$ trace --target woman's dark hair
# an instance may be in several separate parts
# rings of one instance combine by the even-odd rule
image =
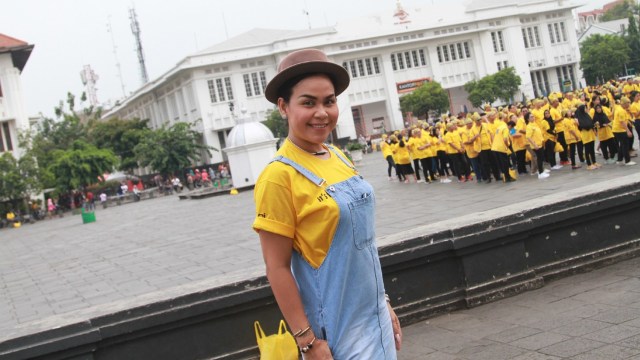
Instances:
[[[278,92],[278,97],[282,97],[285,103],[289,103],[293,90],[293,89],[299,82],[308,77],[319,75],[323,75],[328,77],[332,83],[335,89],[335,81],[329,74],[321,73],[304,73],[306,74],[301,74],[292,78],[287,81],[278,89],[277,94]]]
[[[399,139],[399,146],[401,147],[405,147],[405,144],[404,139],[405,138],[401,137]]]
[[[530,122],[530,118],[534,115],[530,112],[526,112],[528,113],[524,114],[524,119],[527,124]]]

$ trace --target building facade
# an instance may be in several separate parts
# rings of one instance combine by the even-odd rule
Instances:
[[[333,139],[355,138],[359,135],[371,135],[404,127],[406,123],[399,105],[401,96],[413,90],[426,81],[437,81],[448,91],[452,113],[473,109],[463,88],[465,83],[494,73],[506,67],[512,67],[523,80],[516,101],[564,89],[577,87],[582,76],[578,66],[580,57],[574,24],[573,10],[580,5],[564,0],[473,0],[466,5],[426,7],[419,9],[404,9],[398,0],[395,10],[388,13],[341,22],[331,27],[299,31],[264,29],[255,29],[187,57],[155,81],[150,82],[105,114],[104,118],[116,117],[149,119],[152,127],[183,121],[197,121],[196,127],[202,134],[202,143],[225,149],[227,132],[235,125],[234,112],[245,107],[251,116],[263,121],[275,107],[262,97],[266,84],[275,75],[278,62],[289,52],[304,48],[318,48],[326,52],[332,60],[344,66],[352,76],[351,85],[338,101],[341,113]],[[206,162],[224,161],[222,153],[214,153]]]
[[[30,123],[26,108],[22,89],[21,74],[29,58],[34,46],[22,41],[0,33],[0,154],[7,152],[11,152],[17,158],[21,157],[22,151],[19,146],[18,136],[19,132],[29,129]]]

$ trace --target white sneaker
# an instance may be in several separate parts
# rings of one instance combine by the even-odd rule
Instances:
[[[551,170],[550,169],[546,169],[542,172],[547,174],[551,172]]]
[[[417,183],[423,183],[426,181],[424,180],[420,179],[422,180],[417,180]]]
[[[623,165],[626,164],[622,161],[616,161],[616,164],[619,165]]]
[[[550,168],[553,170],[558,170],[563,168],[563,166],[558,164]]]
[[[631,161],[627,163],[626,162],[625,166],[632,166],[637,164],[633,161]]]
[[[446,178],[445,179],[441,179],[441,182],[444,183],[451,183],[452,181],[450,179]]]
[[[389,181],[394,181],[394,178],[393,177],[389,177],[388,180]]]
[[[538,175],[538,179],[545,179],[551,176],[549,175],[551,174],[544,172],[539,174]]]

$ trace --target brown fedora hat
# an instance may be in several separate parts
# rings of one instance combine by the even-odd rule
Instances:
[[[335,95],[337,96],[343,92],[348,86],[350,82],[350,78],[348,73],[342,66],[330,61],[324,52],[316,49],[304,49],[290,53],[282,59],[278,67],[278,73],[268,84],[265,90],[265,96],[268,101],[272,103],[277,104],[279,88],[289,80],[297,76],[305,74],[322,73],[327,75],[331,78],[335,88]]]

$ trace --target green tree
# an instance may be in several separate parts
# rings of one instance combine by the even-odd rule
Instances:
[[[33,158],[24,155],[20,160],[16,160],[11,153],[5,152],[0,158],[0,200],[7,200],[14,201],[28,197],[31,194],[38,192],[40,189],[40,185],[37,174],[38,170]]]
[[[627,69],[632,68],[637,70],[640,65],[640,34],[636,18],[633,14],[630,13],[628,19],[628,30],[625,36],[625,39],[629,47],[630,51],[629,55],[631,59],[627,65]]]
[[[288,132],[288,124],[286,120],[282,117],[278,109],[274,109],[269,115],[265,121],[264,120],[264,125],[269,128],[276,138],[282,138],[287,136]]]
[[[55,150],[53,155],[54,161],[49,168],[51,173],[55,176],[56,186],[60,191],[67,191],[80,188],[98,182],[100,177],[106,172],[111,172],[117,164],[117,158],[110,149],[98,149],[93,145],[81,140],[76,140],[68,150]]]
[[[218,151],[218,149],[202,144],[202,134],[196,131],[191,128],[193,124],[180,122],[168,127],[164,125],[160,128],[149,132],[133,150],[141,166],[149,166],[156,171],[162,174],[169,175],[181,170],[192,165],[201,158],[201,154],[205,151],[210,154],[210,150]]]
[[[624,65],[629,62],[630,58],[629,54],[631,50],[623,38],[613,35],[605,35],[595,34],[584,40],[580,47],[582,59],[580,65],[587,83],[591,85],[599,83],[616,77],[624,71]]]
[[[449,108],[449,98],[446,92],[438,82],[430,81],[425,83],[410,93],[405,95],[400,98],[400,108],[403,113],[410,112],[419,117],[424,116],[428,118],[429,111],[434,111],[439,114],[445,111]]]
[[[119,169],[126,172],[131,173],[134,169],[138,168],[138,162],[133,149],[149,134],[148,120],[133,119],[131,120],[125,120],[117,118],[113,118],[107,121],[97,121],[92,123],[88,132],[89,137],[94,145],[99,148],[107,148],[112,150],[114,154],[119,157]]]
[[[631,13],[638,13],[638,8],[632,1],[626,0],[616,5],[604,13],[600,21],[604,22],[621,19],[628,17]]]
[[[521,83],[521,78],[515,72],[514,68],[508,67],[497,72],[486,76],[478,80],[474,80],[467,83],[464,86],[465,91],[469,94],[468,99],[474,107],[479,107],[484,103],[492,103],[500,99],[507,102],[511,101],[515,92],[517,91]]]

